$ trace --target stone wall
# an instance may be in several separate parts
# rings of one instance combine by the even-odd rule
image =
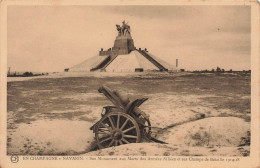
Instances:
[[[106,51],[99,51],[99,55],[102,56],[115,55],[119,54],[118,53],[118,51],[114,50],[108,50]]]

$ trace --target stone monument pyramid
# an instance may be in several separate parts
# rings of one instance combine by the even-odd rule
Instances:
[[[155,56],[151,54],[146,50],[138,49],[134,46],[134,42],[131,36],[131,32],[130,27],[124,20],[121,25],[123,26],[117,25],[116,26],[118,33],[118,35],[115,40],[113,47],[105,51],[102,47],[100,51],[99,50],[99,55],[86,60],[83,62],[70,68],[69,71],[76,72],[83,71],[94,71],[117,72],[132,72],[155,71],[175,71],[177,67],[171,65]]]

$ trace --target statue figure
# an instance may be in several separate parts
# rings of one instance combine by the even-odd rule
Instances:
[[[121,36],[122,34],[122,27],[121,29],[120,25],[116,24],[117,30],[118,32],[118,36]]]
[[[127,33],[130,34],[130,27],[126,22],[125,24],[125,19],[122,23],[122,29],[123,35],[126,35]]]
[[[130,27],[126,22],[125,24],[125,19],[122,23],[122,24],[121,28],[120,25],[116,24],[118,25],[116,25],[118,33],[119,36],[123,36],[124,34],[124,36],[128,34],[130,35]]]

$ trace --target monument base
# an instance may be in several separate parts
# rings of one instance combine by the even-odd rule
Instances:
[[[135,49],[133,40],[130,36],[130,38],[126,36],[119,36],[121,37],[117,37],[114,43],[114,47],[111,49],[116,50],[124,50],[131,51]],[[129,53],[128,51],[127,55]]]
[[[114,41],[114,46],[106,51],[101,50],[99,53],[100,56],[115,55],[124,55],[128,54],[132,51],[135,50],[134,42],[131,36],[132,35],[126,35],[124,36],[117,36],[115,42]]]

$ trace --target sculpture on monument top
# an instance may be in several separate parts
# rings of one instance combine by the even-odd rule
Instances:
[[[125,19],[122,23],[122,26],[118,25],[119,24],[116,25],[118,33],[118,36],[123,36],[130,35],[130,27],[125,21]]]

